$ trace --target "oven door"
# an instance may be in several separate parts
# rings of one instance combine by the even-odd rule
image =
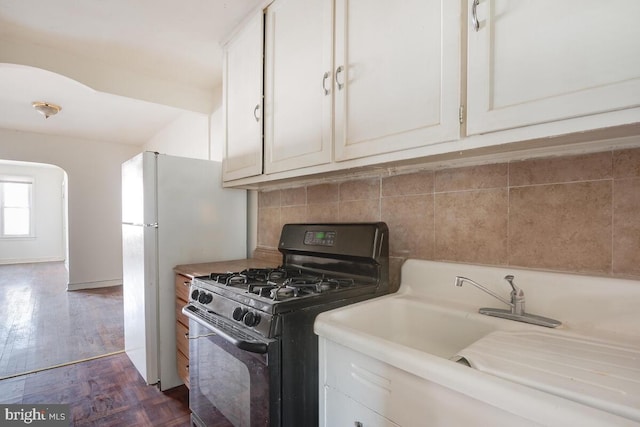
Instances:
[[[265,426],[278,426],[280,422],[280,342],[276,340],[248,340],[238,333],[238,327],[223,319],[213,315],[217,318],[215,324],[199,318],[186,308],[182,311],[190,318],[189,340],[189,377],[190,383],[189,404],[194,425],[203,427],[210,426],[240,426],[244,427]]]

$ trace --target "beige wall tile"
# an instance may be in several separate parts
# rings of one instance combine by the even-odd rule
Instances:
[[[281,208],[281,221],[282,225],[289,223],[303,223],[307,222],[307,208],[303,205],[298,206],[287,206]]]
[[[507,187],[508,169],[508,165],[504,163],[502,164],[482,165],[469,167],[440,170],[435,172],[435,192],[455,191],[505,187]]]
[[[305,205],[307,200],[306,191],[306,187],[298,187],[296,188],[285,189],[281,191],[281,206],[286,206]]]
[[[612,196],[612,181],[596,181],[590,182],[512,188],[510,192],[509,236],[510,264],[527,267],[582,272],[607,273],[611,270]]]
[[[417,195],[393,197],[386,197],[382,199],[381,210],[381,220],[388,224],[390,236],[390,256],[409,257],[424,259],[433,259],[434,243],[434,214],[433,195],[429,195]]]
[[[621,275],[631,275],[640,276],[640,178],[634,178],[630,179],[614,180],[614,211],[613,222],[614,226],[613,239],[613,273]]]
[[[344,222],[372,222],[380,220],[380,199],[368,199],[365,200],[341,201],[339,207],[339,221]]]
[[[307,205],[307,220],[312,223],[340,222],[339,209],[339,202],[334,202],[331,203]]]
[[[612,156],[611,152],[598,153],[576,156],[536,159],[509,163],[509,185],[514,186],[581,181],[607,179],[612,177]]]
[[[338,184],[318,184],[318,185],[307,186],[307,204],[330,203],[339,201],[339,188]]]
[[[506,264],[508,259],[507,244],[508,193],[506,188],[435,194],[435,259],[464,262],[499,265]]]
[[[415,194],[428,194],[433,193],[434,185],[434,173],[431,171],[424,171],[415,173],[385,177],[382,180],[382,196],[385,197],[406,195]]]
[[[613,152],[613,166],[614,170],[613,175],[616,178],[636,177],[640,177],[640,148],[623,150]]]
[[[291,222],[317,222],[386,221],[390,229],[390,252],[397,268],[391,272],[399,279],[399,267],[406,258],[433,259],[494,265],[511,265],[524,267],[640,278],[640,147],[618,151],[445,170],[435,172],[425,171],[402,175],[323,184],[259,193],[258,246],[276,248],[283,223]]]
[[[350,181],[344,182],[340,184],[340,201],[360,200],[369,199],[376,199],[380,197],[380,180],[376,178],[374,179],[370,179]]]
[[[260,208],[275,207],[279,207],[281,202],[281,190],[273,190],[275,191],[261,192],[258,193],[258,207]]]
[[[280,216],[280,207],[271,207],[269,208],[263,208],[259,209],[258,228],[258,246],[274,248],[277,248],[281,231],[282,224]]]

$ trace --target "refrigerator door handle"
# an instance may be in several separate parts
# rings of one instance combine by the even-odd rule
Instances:
[[[158,228],[158,223],[148,223],[150,224],[140,223],[124,222],[121,224],[125,225],[138,226],[145,227],[149,227]]]

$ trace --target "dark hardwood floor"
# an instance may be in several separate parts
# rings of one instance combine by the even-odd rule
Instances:
[[[37,263],[0,266],[0,392],[0,404],[20,403],[29,404],[68,404],[70,408],[71,426],[189,426],[188,389],[183,386],[164,392],[146,384],[124,352],[122,286],[66,292],[67,274],[63,263]]]
[[[58,365],[112,353],[124,350],[122,286],[67,292],[67,273],[62,262],[47,263],[6,265],[0,266],[0,305],[2,312],[0,319],[0,379]]]
[[[0,381],[0,403],[49,404],[70,404],[71,426],[139,427],[152,426],[189,426],[188,391],[186,387],[182,386],[163,392],[152,386],[147,386],[125,353],[117,354]]]

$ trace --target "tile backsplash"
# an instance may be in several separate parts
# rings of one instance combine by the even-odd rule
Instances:
[[[402,261],[411,258],[550,270],[619,277],[640,278],[640,148],[571,156],[547,158],[404,174],[317,184],[271,191],[261,191],[258,196],[258,248],[276,249],[282,224],[294,222],[384,221],[389,225],[392,283],[397,287]]]

